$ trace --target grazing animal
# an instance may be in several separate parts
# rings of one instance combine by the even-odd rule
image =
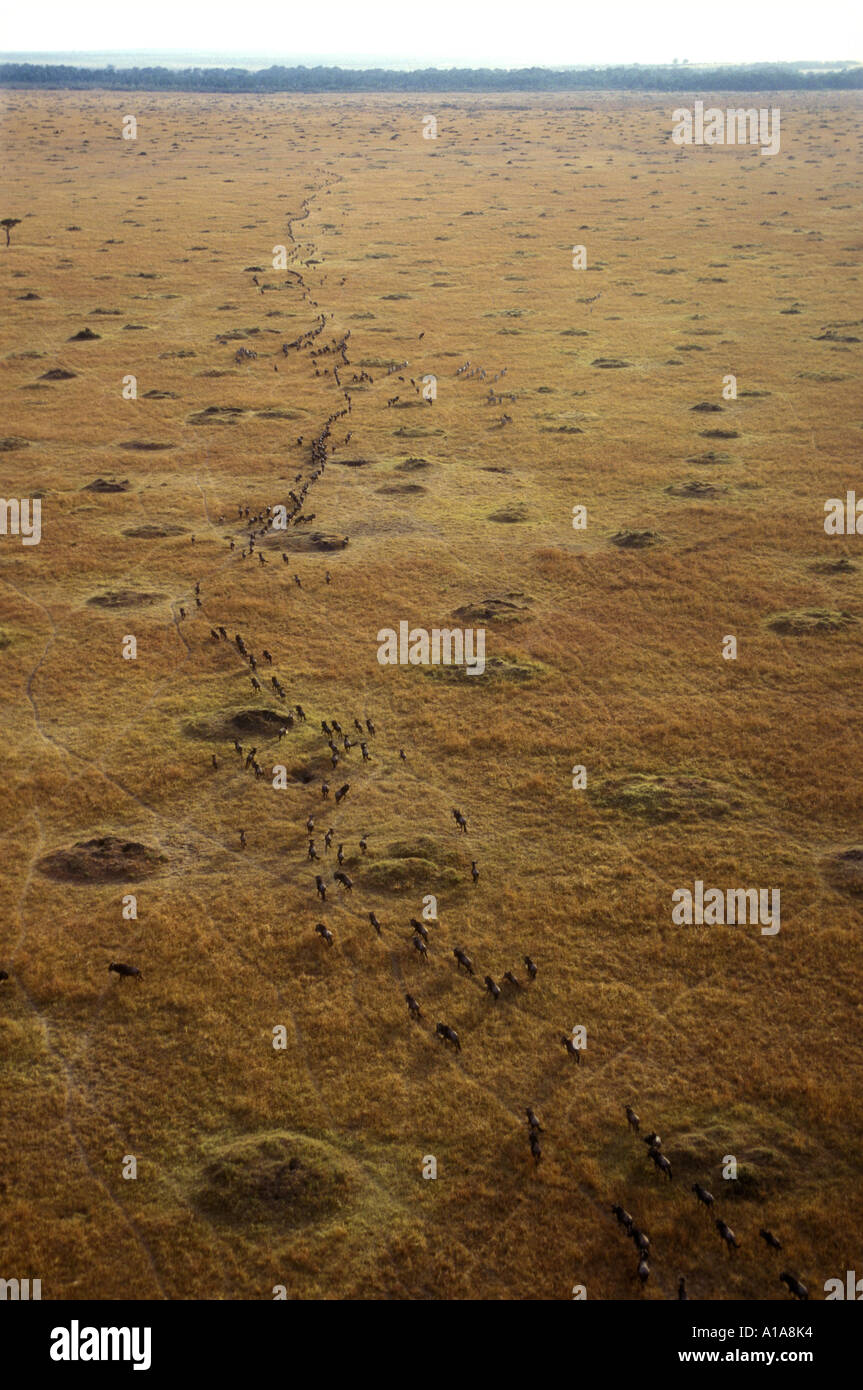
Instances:
[[[651,1149],[649,1155],[652,1160],[659,1171],[666,1175],[670,1182],[672,1179],[672,1168],[669,1159],[659,1151],[655,1149]]]
[[[692,1184],[692,1189],[695,1193],[700,1203],[709,1209],[713,1204],[715,1199],[713,1195],[699,1183]]]
[[[730,1253],[731,1249],[739,1249],[739,1244],[734,1233],[728,1225],[721,1218],[717,1218],[715,1223],[720,1236],[725,1243]]]
[[[660,1136],[655,1132],[653,1132],[646,1136],[642,1136],[642,1140],[648,1147],[650,1149],[660,1150],[662,1142]]]
[[[783,1248],[781,1243],[771,1231],[760,1227],[759,1234],[764,1240],[768,1247],[775,1251],[779,1251]]]
[[[498,1001],[501,992],[499,987],[490,975],[486,975],[485,980],[485,986],[486,990],[491,996],[496,1003]]]
[[[541,1125],[537,1116],[531,1107],[526,1107],[526,1112],[529,1128],[532,1130],[544,1132],[542,1125]]]
[[[301,705],[297,704],[295,707],[295,712],[297,716],[302,722],[306,722],[306,715]]]
[[[316,860],[318,856],[314,840],[309,840],[308,853],[308,859],[311,861]]]
[[[473,881],[475,886],[478,881],[480,876],[476,861],[474,859],[471,864],[471,872]]]
[[[410,921],[410,925],[419,936],[427,943],[429,942],[429,936],[428,931],[424,924],[417,919],[412,918]]]
[[[324,840],[325,848],[328,850],[331,846],[334,831],[331,827],[325,834]]]
[[[640,1121],[639,1117],[628,1103],[624,1108],[629,1127],[637,1134],[639,1130]]]
[[[369,920],[379,936],[381,935],[381,925],[374,911],[369,911]]]
[[[462,949],[457,947],[452,951],[457,961],[457,970],[462,967],[472,976],[474,972],[473,964],[470,959]]]
[[[517,988],[522,988],[521,984],[511,971],[505,971],[503,977],[503,979]]]
[[[807,1301],[809,1297],[808,1288],[800,1281],[788,1271],[783,1271],[779,1278],[781,1282],[785,1284],[792,1295],[800,1301]]]
[[[141,970],[135,966],[123,963],[116,962],[110,964],[108,968],[109,973],[113,972],[117,974],[120,979],[127,978],[133,978],[140,982],[143,978]]]
[[[243,849],[247,846],[247,841],[245,828],[239,831],[240,840],[240,844]]]
[[[374,736],[376,732],[375,727],[373,723],[370,719],[366,718],[365,722],[367,731],[369,735]]]
[[[323,782],[321,786],[321,793],[323,799],[327,799],[329,795],[329,785],[327,782]]]
[[[618,1222],[628,1233],[632,1227],[633,1223],[633,1218],[620,1204],[614,1204],[611,1209]]]
[[[326,887],[320,875],[317,875],[315,880],[316,884],[316,889],[322,901],[326,901]]]
[[[352,881],[346,873],[339,871],[334,876],[335,881],[341,884],[347,891],[352,891],[353,885]]]
[[[538,972],[538,967],[531,957],[527,955],[523,957],[523,961],[527,969],[529,978],[532,982],[536,979]]]
[[[639,1251],[644,1255],[649,1254],[650,1242],[648,1236],[635,1225],[631,1225],[628,1229],[627,1233],[633,1240]]]
[[[566,1035],[561,1035],[561,1042],[569,1055],[576,1064],[580,1064],[580,1051],[574,1042],[572,1038]]]
[[[411,944],[417,951],[421,960],[427,963],[428,959],[428,948],[425,941],[420,937],[415,935],[412,939]]]
[[[537,1132],[531,1128],[529,1136],[530,1149],[534,1160],[535,1165],[538,1165],[542,1157],[542,1151],[540,1141]]]
[[[333,943],[333,937],[332,932],[328,929],[326,925],[322,923],[318,923],[315,928],[315,932],[324,940],[328,947],[331,947]]]
[[[688,1296],[685,1277],[681,1276],[679,1279],[677,1297],[678,1301],[688,1301]]]
[[[411,1017],[418,1021],[423,1017],[420,1007],[413,995],[407,992],[405,996]]]
[[[345,858],[343,843],[340,843],[337,850],[337,860],[340,867],[343,863]]]
[[[335,794],[335,801],[338,805],[342,799],[346,796],[350,788],[350,784],[346,783],[340,788],[339,788]]]
[[[311,835],[314,829],[315,823],[314,817],[310,814],[307,820],[306,825],[307,833]]]
[[[439,1021],[436,1026],[436,1033],[444,1043],[452,1043],[458,1052],[462,1051],[459,1036],[454,1028]]]
[[[637,1269],[637,1276],[641,1283],[643,1289],[646,1285],[650,1271],[648,1261],[643,1257],[639,1262]]]

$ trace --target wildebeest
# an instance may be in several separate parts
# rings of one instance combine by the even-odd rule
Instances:
[[[648,1236],[639,1228],[633,1224],[628,1228],[627,1233],[633,1241],[642,1255],[648,1255],[650,1248],[650,1241]]]
[[[322,901],[326,901],[326,887],[320,875],[317,875],[315,879],[316,889]]]
[[[410,924],[413,929],[427,944],[430,940],[428,931],[424,924],[417,919],[410,919]]]
[[[566,1035],[561,1035],[560,1041],[569,1055],[576,1064],[580,1064],[580,1051],[575,1044],[572,1038]]]
[[[350,788],[350,784],[346,783],[336,791],[334,799],[337,805],[346,795]]]
[[[759,1234],[764,1240],[768,1247],[776,1251],[782,1250],[782,1244],[769,1229],[760,1228]]]
[[[436,1026],[436,1033],[444,1043],[452,1043],[458,1052],[462,1051],[459,1036],[455,1030],[450,1026],[439,1021]]]
[[[630,1105],[626,1104],[624,1108],[629,1127],[637,1134],[639,1130],[640,1121],[639,1117]]]
[[[643,1288],[646,1284],[650,1273],[648,1261],[643,1257],[639,1262],[637,1269],[637,1276],[640,1281]]]
[[[452,951],[457,961],[457,970],[463,967],[471,977],[474,973],[473,964],[463,949],[457,947]]]
[[[808,1288],[800,1281],[788,1271],[783,1271],[779,1278],[785,1284],[792,1295],[799,1300],[803,1301],[807,1301],[809,1297]]]
[[[490,975],[485,975],[485,989],[491,996],[496,1003],[498,1001],[501,992],[499,987]]]
[[[406,991],[405,998],[412,1018],[419,1021],[423,1016],[420,1007],[413,995]]]
[[[649,1156],[652,1160],[659,1171],[666,1175],[670,1182],[672,1179],[672,1171],[671,1164],[668,1158],[655,1148],[651,1148],[649,1152]]]
[[[529,979],[532,981],[536,979],[538,971],[538,968],[536,964],[529,955],[523,956],[523,961],[527,968]]]
[[[692,1185],[692,1189],[695,1193],[700,1203],[709,1209],[713,1204],[715,1199],[713,1195],[699,1183],[697,1182]]]
[[[532,1108],[528,1106],[525,1111],[527,1117],[529,1128],[540,1132],[544,1132],[543,1128],[538,1118]]]
[[[611,1209],[618,1222],[628,1233],[633,1224],[633,1217],[619,1204],[614,1204]]]
[[[329,947],[331,947],[333,943],[333,936],[331,932],[324,923],[318,923],[315,928],[315,933],[322,937],[322,938]]]
[[[425,941],[420,937],[415,934],[412,938],[411,943],[415,950],[419,953],[420,959],[427,963],[428,957],[428,948]]]
[[[379,936],[381,935],[381,925],[374,911],[369,911],[369,920]]]
[[[717,1218],[715,1224],[720,1236],[725,1243],[730,1253],[731,1249],[739,1249],[739,1244],[734,1233],[728,1225],[721,1218]]]
[[[531,1128],[529,1135],[530,1148],[536,1166],[541,1161],[542,1155],[542,1151],[540,1141],[537,1132]]]
[[[475,885],[478,882],[480,875],[479,871],[477,867],[477,863],[474,859],[471,863],[471,872],[473,881]]]
[[[118,962],[114,962],[109,965],[108,970],[109,973],[113,972],[117,974],[120,979],[127,978],[133,978],[140,982],[143,978],[141,970],[135,966]]]
[[[342,885],[347,891],[352,891],[353,885],[352,881],[348,875],[341,871],[337,871],[334,876],[334,880]]]
[[[521,988],[522,987],[519,981],[511,971],[507,970],[503,975],[503,979],[517,988]]]

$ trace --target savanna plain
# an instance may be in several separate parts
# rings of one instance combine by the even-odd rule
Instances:
[[[787,1268],[817,1296],[861,1262],[861,679],[863,535],[827,535],[824,502],[862,487],[861,135],[857,94],[697,95],[718,106],[781,106],[781,151],[674,146],[671,97],[280,97],[4,91],[4,216],[19,219],[1,253],[2,496],[41,500],[40,544],[0,535],[0,685],[3,707],[0,1041],[0,1276],[41,1278],[43,1298],[272,1299],[467,1299],[674,1298],[682,1275],[692,1299],[784,1299]],[[781,927],[674,924],[671,894],[695,884],[781,890]],[[378,662],[379,630],[485,629],[486,671]],[[619,1202],[650,1237],[649,1279],[636,1277],[637,1251],[610,1211]],[[641,1140],[655,1130],[673,1170],[669,1182]],[[539,1117],[541,1159],[531,1155],[526,1106]],[[458,1032],[460,1051],[434,1032],[439,1020]],[[561,1044],[579,1026],[579,1062]]]

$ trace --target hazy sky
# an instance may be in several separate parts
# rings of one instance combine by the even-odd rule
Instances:
[[[4,52],[152,52],[176,50],[188,53],[263,55],[265,59],[372,60],[412,65],[554,66],[617,62],[736,61],[860,59],[863,54],[860,0],[652,0],[581,0],[347,0],[238,0],[143,0],[135,4],[117,0],[40,0],[37,4],[7,5],[0,36]]]

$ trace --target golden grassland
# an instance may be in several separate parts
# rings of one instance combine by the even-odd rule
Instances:
[[[861,484],[860,98],[833,94],[783,96],[781,153],[673,147],[669,98],[285,98],[4,92],[5,216],[19,217],[2,268],[3,496],[43,498],[42,543],[0,536],[3,730],[0,1040],[0,1277],[41,1277],[44,1298],[266,1298],[278,1283],[298,1298],[568,1298],[577,1283],[594,1299],[671,1298],[682,1273],[694,1298],[784,1298],[778,1271],[792,1268],[813,1294],[860,1260],[860,881],[831,872],[831,856],[860,845],[862,536],[825,536],[823,502]],[[323,345],[349,331],[353,413],[333,426],[334,455],[304,501],[313,529],[350,538],[345,550],[243,559],[238,507],[274,507],[309,469],[309,442],[344,401],[325,358],[280,351],[324,314]],[[462,680],[376,662],[379,628],[452,626],[454,609],[516,592],[520,622],[486,621],[488,655],[510,665]],[[281,702],[254,693],[237,651],[209,637],[213,624],[241,634],[310,715],[280,742],[255,738],[268,778],[257,781],[214,728],[237,711]],[[694,883],[781,888],[782,929],[672,926],[671,893]],[[103,834],[140,841],[165,856],[139,883],[55,881],[39,868],[44,855]],[[374,719],[368,764],[352,749],[329,780],[352,785],[340,806],[320,799],[321,719]],[[356,886],[317,903],[304,823],[311,812],[328,883],[335,865],[322,834],[332,824]],[[675,1174],[667,1184],[624,1122],[627,1101],[661,1134]],[[648,1288],[608,1209],[619,1200],[652,1240]],[[835,630],[783,636],[768,625],[776,614],[814,609],[849,615]],[[478,982],[522,967],[525,952],[539,963],[537,982],[492,1004]],[[689,1188],[707,1184],[742,1246],[731,1258]],[[427,968],[408,944],[425,892],[439,897]],[[572,1066],[559,1041],[577,1023],[588,1029],[582,1066]],[[543,1119],[543,1161],[533,1168],[524,1106]],[[316,775],[275,791],[268,771],[277,763]],[[120,589],[152,598],[104,609],[87,600]],[[460,1057],[433,1037],[438,1017],[459,1029]],[[626,528],[657,533],[644,550],[612,543]],[[143,969],[140,986],[107,975],[117,958]],[[455,944],[476,961],[476,981],[457,975]],[[718,489],[707,497],[667,491],[696,479]],[[128,481],[122,493],[85,490],[98,477]],[[438,377],[431,408],[409,382]],[[774,1257],[757,1237],[764,1224],[785,1243]],[[409,1022],[404,990],[418,996],[426,1022]],[[301,277],[270,268],[278,244]],[[193,419],[213,405],[238,407],[236,417]],[[724,1155],[738,1157],[738,1182],[721,1178]],[[139,918],[123,921],[121,897],[133,891]],[[725,374],[737,376],[738,400],[722,401]],[[138,1180],[122,1179],[123,1156],[138,1157]],[[438,116],[438,139],[421,138],[426,113]],[[335,933],[331,951],[313,933],[320,919]],[[573,505],[587,506],[587,530],[572,529]],[[572,790],[573,765],[587,767],[587,790]],[[588,269],[572,269],[572,246],[586,246]],[[422,1179],[423,1156],[438,1159],[437,1181]],[[137,637],[137,660],[121,659],[124,636]],[[120,138],[128,112],[138,120],[137,140]],[[455,376],[467,359],[488,377]]]

